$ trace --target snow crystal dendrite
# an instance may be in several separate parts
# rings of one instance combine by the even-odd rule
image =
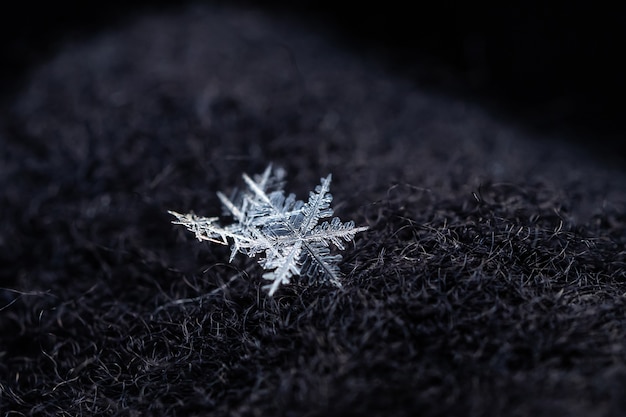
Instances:
[[[271,282],[265,286],[272,296],[280,285],[289,283],[292,276],[304,276],[316,282],[327,282],[340,287],[340,273],[337,264],[343,258],[338,254],[331,254],[330,243],[342,251],[345,247],[344,242],[352,241],[356,233],[365,231],[368,227],[356,227],[353,221],[344,223],[337,217],[332,218],[333,210],[330,206],[333,197],[329,192],[331,175],[321,179],[321,183],[310,193],[308,202],[297,200],[294,194],[285,195],[283,190],[285,171],[280,169],[272,170],[271,164],[262,174],[253,179],[243,173],[243,177],[248,189],[240,193],[232,200],[219,192],[217,194],[223,205],[235,222],[224,227],[220,226],[217,217],[201,217],[192,213],[185,214],[169,211],[177,220],[172,223],[182,225],[195,234],[196,238],[226,245],[232,242],[230,262],[238,252],[251,257],[261,255],[258,262],[267,271],[262,277]],[[331,219],[320,224],[321,219]]]

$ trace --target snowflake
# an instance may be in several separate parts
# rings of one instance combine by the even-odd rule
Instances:
[[[291,194],[285,196],[283,189],[285,172],[281,169],[272,170],[271,164],[263,174],[251,178],[242,174],[248,189],[240,193],[232,201],[219,191],[217,194],[223,205],[236,222],[224,227],[220,226],[217,217],[201,217],[191,213],[185,214],[169,211],[177,220],[172,223],[182,225],[195,234],[197,239],[227,245],[232,241],[230,262],[238,252],[251,257],[261,255],[258,262],[267,272],[262,275],[264,279],[271,282],[265,287],[272,296],[280,285],[289,283],[292,276],[305,276],[314,282],[327,282],[339,287],[341,274],[337,265],[342,258],[340,254],[331,254],[330,244],[341,250],[345,249],[344,242],[352,241],[356,233],[365,231],[368,227],[356,227],[353,221],[344,223],[337,217],[319,224],[320,220],[331,218],[334,210],[329,206],[333,198],[329,191],[331,180],[330,173],[309,195],[309,200],[305,203]]]

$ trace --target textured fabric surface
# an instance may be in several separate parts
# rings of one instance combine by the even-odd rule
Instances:
[[[11,415],[249,415],[598,416],[626,415],[626,179],[622,169],[606,165],[562,138],[541,137],[497,120],[472,103],[424,92],[412,83],[298,25],[254,12],[193,8],[181,13],[147,16],[80,42],[69,43],[35,71],[0,120],[0,410]],[[343,254],[344,287],[285,285],[271,299],[260,289],[262,270],[254,261],[238,255],[230,265],[228,248],[199,242],[172,224],[167,209],[215,217],[222,213],[215,191],[230,191],[241,185],[241,173],[260,173],[270,162],[287,170],[287,190],[304,199],[322,176],[332,173],[335,214],[368,227]]]

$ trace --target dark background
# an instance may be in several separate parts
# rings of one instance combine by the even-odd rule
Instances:
[[[290,2],[274,0],[258,5],[253,2],[240,1],[212,3],[261,8],[282,14],[289,14],[323,33],[329,33],[344,45],[376,58],[414,80],[420,87],[467,97],[483,102],[488,108],[513,121],[544,133],[566,133],[572,140],[584,143],[601,156],[622,163],[625,156],[624,129],[622,124],[625,68],[619,57],[626,51],[624,16],[619,7],[594,5],[588,2],[522,2],[488,6],[480,3],[426,2],[411,5],[398,1],[370,4],[327,1],[300,1],[296,7]],[[62,42],[81,38],[124,22],[145,11],[175,11],[190,2],[143,1],[121,2],[65,2],[17,2],[1,13],[0,86],[5,93],[15,92],[29,70],[50,56]]]
[[[550,416],[613,417],[626,415],[626,181],[621,106],[624,88],[619,60],[624,36],[619,12],[581,3],[490,7],[427,4],[414,11],[398,2],[356,7],[328,2],[265,3],[262,13],[250,12],[250,3],[218,4],[206,8],[161,2],[79,3],[63,1],[52,4],[19,3],[1,14],[0,121],[0,412],[35,416],[79,415],[434,416]],[[200,243],[172,222],[167,209],[213,216],[221,212],[215,190],[228,193],[241,184],[241,173],[258,174],[271,162],[288,172],[286,191],[304,198],[322,176],[332,172],[335,215],[369,228],[342,252],[343,289],[296,280],[269,298],[262,290],[262,271],[256,261],[240,255],[228,263],[229,248]]]

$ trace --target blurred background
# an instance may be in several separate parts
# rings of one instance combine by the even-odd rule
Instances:
[[[547,134],[564,134],[573,141],[583,144],[610,163],[622,164],[626,159],[626,145],[623,115],[625,65],[620,58],[626,48],[626,26],[621,8],[580,1],[552,2],[529,1],[487,6],[479,3],[437,1],[410,4],[395,0],[371,4],[322,0],[293,2],[278,0],[259,2],[237,0],[205,2],[213,5],[261,9],[293,18],[334,39],[340,45],[372,58],[414,81],[420,88],[468,98],[479,102],[491,111],[515,124]],[[0,87],[2,104],[18,89],[31,69],[51,56],[61,45],[122,24],[139,15],[150,12],[169,13],[199,2],[152,0],[89,2],[61,0],[54,2],[21,1],[6,6],[0,16],[1,44]]]
[[[11,406],[15,414],[70,415],[109,413],[185,415],[205,409],[219,415],[407,415],[506,415],[620,416],[626,408],[626,327],[624,319],[626,216],[626,150],[623,117],[625,32],[622,11],[579,1],[483,6],[475,2],[457,4],[441,1],[408,5],[395,0],[372,4],[325,1],[206,2],[212,7],[194,9],[193,1],[23,2],[5,5],[0,14],[0,386],[0,409]],[[260,173],[270,160],[288,171],[288,190],[302,199],[321,176],[333,172],[333,206],[338,217],[371,227],[345,253],[342,269],[350,279],[340,297],[328,288],[287,287],[275,305],[260,295],[261,269],[243,255],[227,265],[229,248],[201,244],[171,222],[167,209],[210,216],[220,213],[216,189],[230,194],[242,172]],[[228,281],[239,272],[247,279]]]

